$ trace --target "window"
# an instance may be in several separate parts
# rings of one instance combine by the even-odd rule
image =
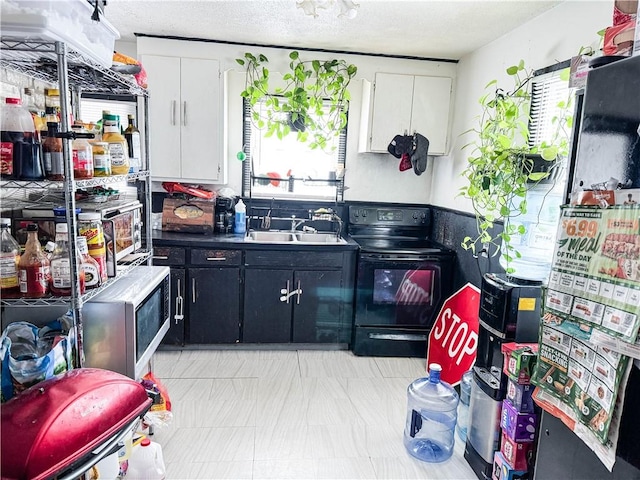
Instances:
[[[343,193],[342,182],[346,153],[346,127],[335,140],[336,148],[331,153],[319,149],[311,150],[306,143],[298,141],[294,132],[282,139],[275,136],[264,138],[264,130],[259,129],[252,123],[250,109],[245,100],[243,117],[244,127],[244,151],[247,155],[243,168],[243,195],[257,197],[297,198],[342,201]],[[261,105],[253,108],[264,108]]]
[[[130,114],[137,118],[136,101],[116,101],[104,99],[88,98],[83,97],[80,102],[80,119],[86,123],[96,123],[102,119],[102,111],[106,110],[113,114],[118,115],[120,119],[120,124],[122,128],[126,128],[128,123],[127,116]]]

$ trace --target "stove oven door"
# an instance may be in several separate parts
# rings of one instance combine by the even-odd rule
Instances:
[[[427,336],[444,299],[450,295],[452,286],[452,257],[446,254],[438,255],[367,253],[361,253],[358,266],[355,323],[353,347],[354,353],[363,355],[414,356],[425,356]]]

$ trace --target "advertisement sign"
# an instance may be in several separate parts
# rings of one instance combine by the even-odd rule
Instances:
[[[467,284],[447,299],[444,303],[436,319],[428,339],[427,366],[432,363],[437,363],[442,366],[441,379],[453,385],[460,383],[463,373],[469,370],[475,361],[478,341],[480,290],[470,283]]]

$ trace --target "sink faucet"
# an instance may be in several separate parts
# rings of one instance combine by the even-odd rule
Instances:
[[[332,221],[338,222],[338,226],[336,230],[336,236],[339,240],[341,237],[341,232],[343,227],[343,223],[341,217],[335,213],[332,213]]]
[[[291,231],[296,231],[298,227],[307,221],[307,219],[296,219],[295,215],[292,215],[291,218]]]

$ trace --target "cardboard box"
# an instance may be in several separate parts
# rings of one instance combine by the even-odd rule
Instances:
[[[512,441],[503,431],[502,433],[501,449],[500,450],[506,462],[513,470],[522,471],[528,470],[530,464],[533,458],[533,453],[534,443],[530,442],[526,443],[520,443]]]
[[[162,222],[162,230],[175,232],[213,234],[214,225],[214,214],[215,202],[204,200],[183,200],[175,198],[165,198],[163,203]]]
[[[508,378],[508,381],[506,393],[506,399],[518,412],[525,413],[534,413],[534,403],[532,398],[532,394],[535,387],[529,384],[523,385],[518,384],[515,380]]]
[[[498,451],[494,455],[494,460],[492,476],[492,480],[524,480],[528,478],[528,470],[514,470],[506,461],[502,453]]]
[[[504,399],[501,417],[501,427],[504,433],[512,440],[519,443],[532,442],[535,440],[537,425],[537,415],[534,413],[521,413],[508,401]]]
[[[524,344],[513,342],[502,344],[501,350],[504,355],[503,372],[519,384],[529,384],[537,358],[538,344],[528,343]]]

